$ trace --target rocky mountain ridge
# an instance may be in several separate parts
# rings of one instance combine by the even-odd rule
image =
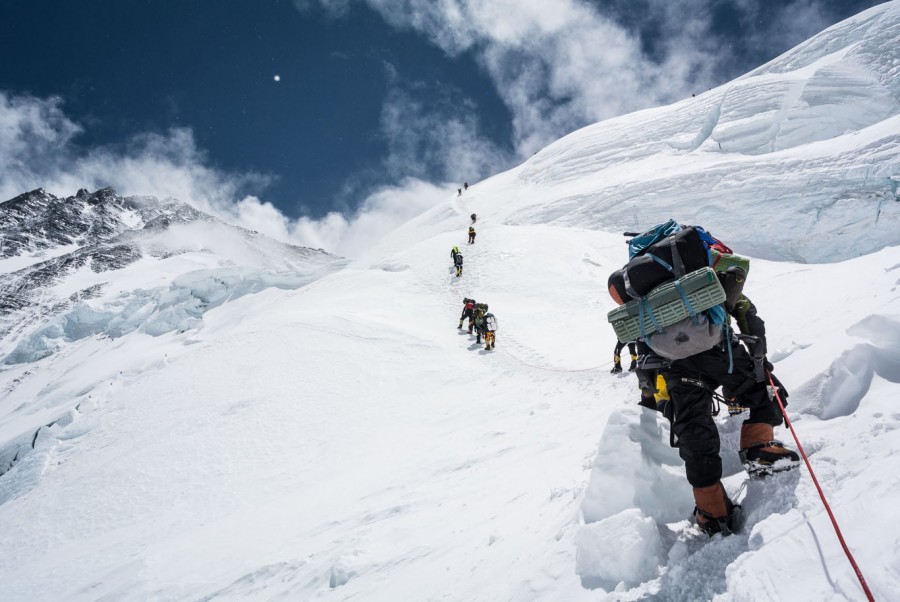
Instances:
[[[125,233],[136,230],[149,230],[163,228],[173,223],[187,223],[198,220],[210,221],[216,219],[172,198],[162,203],[153,197],[119,197],[113,188],[104,188],[92,193],[82,188],[74,196],[59,198],[40,188],[0,204],[0,259],[31,252],[50,249],[58,246],[76,244],[83,247],[108,242]]]
[[[60,198],[39,187],[0,204],[0,273],[4,274],[0,287],[0,354],[29,331],[70,310],[75,304],[99,297],[110,282],[118,278],[110,273],[121,271],[144,259],[161,261],[187,253],[198,253],[217,257],[227,245],[218,245],[216,251],[210,250],[204,238],[227,237],[238,247],[246,247],[281,267],[269,271],[281,272],[311,269],[335,262],[338,258],[323,251],[276,242],[258,233],[228,224],[181,201],[142,196],[120,197],[112,187],[91,192],[82,188],[73,196]],[[240,267],[243,258],[219,258],[219,265]],[[179,228],[187,229],[176,236],[167,236]],[[74,277],[85,270],[95,276]],[[209,228],[217,231],[215,236],[209,235]],[[110,278],[96,276],[108,273]]]

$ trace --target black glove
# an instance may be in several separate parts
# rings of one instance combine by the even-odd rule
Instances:
[[[777,390],[778,397],[785,408],[788,404],[787,399],[789,395],[782,383],[779,380],[770,370],[769,375],[776,388],[773,390],[771,385],[767,383],[767,389],[774,404],[775,400],[775,393]]]
[[[762,382],[766,380],[766,371],[768,363],[766,357],[766,342],[764,338],[755,336],[743,334],[739,336],[740,341],[744,343],[751,357],[754,364],[754,375],[757,382]]]
[[[767,347],[765,338],[757,336],[747,335],[742,334],[738,337],[746,346],[751,356],[755,359],[761,359],[765,357],[767,352]]]

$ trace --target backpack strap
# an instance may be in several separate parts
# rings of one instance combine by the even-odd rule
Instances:
[[[674,283],[674,285],[681,298],[683,303],[694,323],[698,325],[699,321],[697,316],[697,312],[695,312],[687,296],[685,293],[681,284],[677,279]]]
[[[640,336],[642,338],[647,336],[646,325],[644,318],[645,312],[649,318],[656,332],[664,333],[664,329],[660,325],[656,319],[650,306],[648,301],[644,298],[640,298],[638,306],[639,312],[638,316],[639,320]]]
[[[675,273],[676,278],[680,278],[686,274],[684,263],[678,251],[674,236],[669,238],[669,244],[675,270],[669,269]]]
[[[627,266],[622,271],[623,278],[625,290],[632,299],[639,299],[641,298],[632,287],[628,274]]]

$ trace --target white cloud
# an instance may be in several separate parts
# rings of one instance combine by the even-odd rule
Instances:
[[[513,145],[519,158],[526,157],[561,136],[584,125],[643,108],[667,104],[721,83],[721,77],[734,78],[737,57],[747,49],[765,57],[773,47],[786,49],[828,26],[830,16],[820,0],[788,0],[779,4],[763,0],[725,0],[720,4],[702,0],[608,0],[593,3],[583,0],[355,0],[378,12],[387,23],[398,29],[418,32],[451,57],[470,52],[494,83],[496,90],[512,113]],[[741,17],[740,49],[713,31],[713,9],[723,9]],[[352,4],[352,0],[318,0],[332,14],[345,14]],[[388,96],[388,105],[396,104],[397,98]],[[652,40],[640,38],[651,30]],[[652,45],[652,57],[645,51]]]
[[[64,150],[73,137],[82,129],[65,116],[59,99],[38,100],[28,97],[8,97],[0,92],[0,194],[5,199],[26,189],[29,181],[33,182],[39,175],[34,173],[35,166],[45,163],[55,164],[64,159]]]
[[[512,113],[514,136],[512,142],[521,159],[564,134],[581,126],[635,110],[676,100],[710,84],[712,55],[691,45],[705,30],[686,17],[692,12],[677,12],[683,26],[675,31],[667,61],[657,64],[643,55],[639,38],[585,2],[577,0],[454,0],[363,0],[395,28],[418,31],[451,57],[470,51],[493,81],[499,94]]]
[[[314,248],[321,248],[340,255],[355,256],[361,253],[405,222],[440,202],[447,200],[453,189],[451,185],[436,185],[419,179],[407,178],[397,185],[384,187],[372,192],[355,212],[348,217],[338,212],[331,212],[319,220],[303,217],[296,220],[289,220],[273,206],[254,197],[246,197],[236,205],[236,217],[242,225],[281,240]]]
[[[381,127],[388,146],[388,155],[385,159],[385,166],[389,174],[396,178],[409,176],[451,182],[476,181],[510,165],[512,158],[509,153],[502,150],[479,131],[476,108],[470,101],[455,105],[451,98],[438,91],[431,92],[428,103],[418,100],[420,96],[395,85],[389,92],[382,109]]]
[[[197,146],[190,130],[178,128],[162,134],[148,133],[136,136],[120,147],[111,148],[99,147],[85,151],[73,144],[73,139],[83,129],[67,118],[63,112],[60,101],[21,96],[12,97],[0,92],[0,199],[6,200],[26,191],[41,187],[59,196],[69,196],[80,188],[97,189],[111,185],[124,195],[148,194],[162,198],[171,197],[189,201],[201,210],[216,212],[227,211],[233,200],[251,189],[261,189],[271,181],[270,177],[255,173],[231,174],[208,167],[204,153]]]
[[[83,129],[65,116],[59,100],[46,100],[29,97],[10,97],[0,91],[0,201],[7,200],[24,192],[41,187],[58,196],[69,196],[80,188],[96,189],[112,185],[122,195],[145,195],[182,200],[228,221],[263,233],[283,241],[346,255],[356,255],[399,225],[452,194],[452,185],[436,186],[418,179],[406,178],[399,185],[383,187],[371,193],[349,217],[333,212],[318,220],[307,218],[290,220],[273,205],[247,193],[264,189],[271,178],[257,173],[232,174],[209,167],[205,153],[197,147],[191,130],[173,129],[163,134],[147,133],[134,137],[121,148],[96,148],[83,153],[72,140]]]

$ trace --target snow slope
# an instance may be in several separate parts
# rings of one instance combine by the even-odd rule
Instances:
[[[791,394],[788,410],[852,550],[877,600],[889,600],[900,590],[900,532],[885,511],[900,499],[900,413],[895,404],[900,378],[900,236],[896,229],[900,100],[896,80],[900,2],[890,2],[850,19],[736,82],[681,103],[596,124],[554,143],[514,170],[491,178],[402,226],[365,255],[308,278],[272,268],[280,260],[273,247],[249,259],[206,250],[114,275],[128,302],[110,294],[81,301],[70,322],[88,325],[75,337],[23,334],[16,342],[52,340],[50,354],[16,355],[10,344],[0,372],[0,458],[10,466],[0,477],[0,575],[4,600],[856,600],[864,597],[806,470],[748,484],[736,458],[739,418],[720,416],[726,488],[748,508],[744,533],[707,541],[687,526],[693,500],[663,418],[638,407],[634,377],[609,375],[614,336],[604,316],[614,305],[605,292],[607,275],[626,260],[621,228],[646,227],[670,217],[701,224],[753,260],[747,290],[768,324],[770,357]],[[496,351],[487,352],[456,326],[464,295],[488,302],[499,320]],[[463,277],[453,277],[448,250],[457,244],[466,256]],[[471,212],[479,214],[477,244],[463,244]],[[189,320],[198,298],[202,299],[202,322]],[[148,329],[158,318],[173,328]]]
[[[895,242],[900,207],[892,202],[898,197],[898,145],[900,141],[900,56],[900,26],[895,3],[886,3],[839,24],[762,67],[734,81],[671,106],[652,109],[605,121],[578,131],[545,148],[512,173],[521,186],[504,219],[516,224],[547,223],[616,230],[665,221],[675,207],[684,221],[716,224],[723,237],[761,257],[812,262],[834,261],[865,254]],[[828,245],[819,244],[823,235],[835,236]],[[777,227],[787,219],[792,228]]]

